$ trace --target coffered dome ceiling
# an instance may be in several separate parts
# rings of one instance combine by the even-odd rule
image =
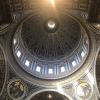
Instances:
[[[20,67],[28,73],[36,77],[43,79],[57,79],[65,77],[73,73],[81,67],[85,60],[88,54],[89,48],[89,42],[87,34],[85,30],[78,19],[73,16],[69,14],[65,11],[64,12],[60,11],[57,11],[56,13],[49,11],[45,11],[47,10],[43,11],[45,12],[37,11],[37,14],[34,10],[33,14],[23,20],[17,28],[17,29],[13,38],[13,42],[12,44],[14,57],[15,57]]]

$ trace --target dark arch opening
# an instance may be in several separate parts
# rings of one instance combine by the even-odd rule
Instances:
[[[68,98],[59,93],[52,91],[44,91],[46,92],[41,92],[32,97],[30,100],[70,100]]]

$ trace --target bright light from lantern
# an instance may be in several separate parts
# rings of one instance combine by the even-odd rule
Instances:
[[[48,26],[50,29],[54,29],[56,25],[54,21],[53,22],[52,20],[48,22]]]
[[[49,0],[50,4],[54,7],[55,7],[55,0]]]
[[[100,24],[98,24],[97,27],[100,27]]]

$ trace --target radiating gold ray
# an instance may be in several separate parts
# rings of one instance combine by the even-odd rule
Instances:
[[[57,6],[55,4],[55,0],[49,0],[49,1],[53,8],[54,7]]]

